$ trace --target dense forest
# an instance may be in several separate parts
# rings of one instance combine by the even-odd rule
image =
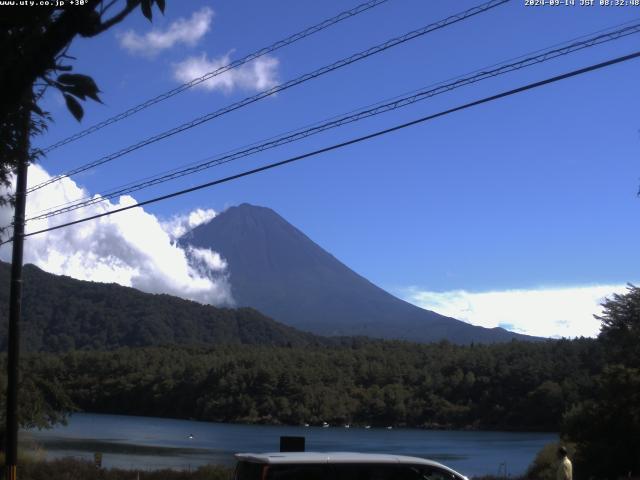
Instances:
[[[462,346],[444,342],[429,344],[350,338],[326,339],[287,328],[253,311],[216,309],[166,296],[149,295],[113,285],[113,299],[92,296],[92,284],[63,278],[54,291],[44,289],[37,281],[42,271],[32,268],[29,294],[42,300],[25,313],[25,330],[31,333],[32,351],[23,356],[20,410],[22,426],[46,426],[63,420],[72,411],[160,416],[215,421],[297,424],[350,423],[357,425],[557,431],[575,447],[576,478],[613,478],[640,470],[640,289],[633,287],[605,302],[599,339],[557,340]],[[141,320],[133,324],[127,321],[132,311]],[[0,371],[5,372],[5,357],[0,355]],[[75,334],[65,341],[63,328]],[[121,347],[125,344],[149,346]]]
[[[65,392],[69,396],[58,403],[69,402],[82,411],[188,418],[213,421],[299,424],[324,422],[440,428],[463,428],[541,430],[558,430],[563,412],[594,387],[593,378],[603,368],[601,347],[594,340],[552,341],[545,343],[516,342],[493,345],[456,346],[445,342],[428,345],[355,339],[349,345],[305,347],[240,346],[127,348],[108,352],[83,351],[30,355],[25,362],[25,378],[33,384],[49,381],[48,390]]]
[[[214,307],[163,294],[150,294],[115,284],[106,284],[76,280],[69,277],[52,275],[32,265],[25,265],[24,272],[22,327],[22,350],[56,352],[75,350],[109,350],[127,346],[131,347],[174,344],[204,345],[221,344],[289,345],[300,346],[330,341],[283,325],[250,308],[235,309]],[[8,263],[0,262],[0,318],[8,318],[9,268]],[[0,349],[6,350],[6,322],[0,322]]]

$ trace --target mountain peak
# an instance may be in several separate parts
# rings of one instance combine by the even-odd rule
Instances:
[[[358,335],[419,341],[436,341],[444,339],[457,343],[505,341],[514,338],[527,338],[501,329],[487,329],[474,326],[412,305],[389,294],[350,269],[270,208],[243,203],[229,208],[208,223],[196,227],[180,241],[198,248],[209,248],[221,254],[228,264],[232,294],[238,306],[250,306],[286,324],[312,332],[327,335]]]
[[[245,202],[235,206],[231,206],[222,213],[233,212],[239,212],[244,213],[256,211],[254,212],[266,212],[264,211],[275,213],[272,209],[263,206],[255,205]]]
[[[275,211],[267,207],[255,205],[248,203],[243,203],[236,206],[231,206],[215,217],[218,223],[222,221],[227,222],[250,221],[262,223],[267,222],[287,223],[286,221]]]

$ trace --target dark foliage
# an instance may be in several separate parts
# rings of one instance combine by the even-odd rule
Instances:
[[[628,293],[617,295],[603,303],[604,313],[599,318],[602,322],[601,334],[598,339],[605,356],[606,366],[594,380],[594,388],[584,396],[584,400],[571,409],[565,416],[563,430],[564,435],[577,444],[576,460],[579,466],[576,470],[576,478],[616,479],[640,474],[640,288],[629,286]]]
[[[23,351],[54,353],[27,355],[24,372],[35,380],[23,392],[36,398],[25,403],[38,407],[39,416],[26,409],[23,424],[46,425],[60,420],[73,408],[94,412],[161,416],[219,421],[299,424],[321,422],[432,427],[538,430],[558,430],[561,415],[590,394],[604,363],[601,343],[593,340],[521,342],[491,345],[456,346],[446,342],[431,345],[349,338],[329,339],[306,334],[280,324],[251,309],[219,309],[165,295],[153,295],[113,284],[107,285],[54,276],[30,265],[25,268]],[[6,312],[8,265],[0,263],[0,316]]]
[[[20,385],[18,401],[18,423],[23,428],[48,428],[55,424],[66,422],[67,415],[76,408],[70,397],[70,393],[63,387],[59,373],[63,369],[59,359],[35,357],[32,356],[22,359],[20,366]],[[6,388],[7,383],[6,370],[6,355],[1,355],[0,360],[0,411],[4,412],[6,408]],[[6,416],[4,414],[0,416],[0,438],[4,438]]]
[[[296,424],[321,422],[444,428],[472,428],[558,431],[561,414],[593,388],[591,377],[600,371],[599,347],[594,340],[557,341],[542,343],[515,342],[495,345],[456,346],[445,342],[429,345],[355,339],[341,346],[291,347],[254,346],[220,346],[213,348],[168,347],[125,349],[109,352],[75,351],[62,354],[36,354],[32,364],[35,375],[48,365],[56,364],[57,368],[46,373],[60,383],[79,409],[91,412],[190,418],[210,421]]]
[[[217,466],[204,466],[192,471],[159,470],[151,471],[145,471],[114,469],[99,469],[91,462],[70,458],[42,462],[28,461],[20,465],[18,471],[18,477],[22,480],[144,480],[230,480],[233,472],[228,468]]]
[[[607,300],[603,304],[603,314],[595,317],[601,321],[601,331],[599,339],[605,348],[608,362],[614,364],[623,364],[628,367],[635,368],[640,368],[640,288],[630,285],[626,294],[614,294],[612,298]]]
[[[15,7],[7,6],[3,8],[0,17],[0,106],[0,185],[6,187],[10,184],[10,173],[15,170],[21,152],[27,144],[23,136],[25,119],[31,122],[30,137],[43,131],[51,119],[50,115],[39,107],[38,103],[48,88],[55,88],[63,95],[68,109],[79,122],[84,112],[81,102],[88,98],[100,103],[98,87],[92,78],[86,75],[71,73],[72,67],[68,62],[74,59],[66,53],[73,39],[78,36],[87,38],[97,36],[123,20],[133,11],[139,7],[148,19],[152,19],[152,7],[155,3],[163,13],[165,5],[164,0],[85,0],[82,6],[67,5],[59,7],[54,2],[44,5]],[[41,153],[35,150],[28,154],[30,161],[34,161]],[[7,196],[0,196],[0,205],[12,200]]]
[[[216,344],[252,344],[292,346],[315,344],[325,340],[280,324],[250,308],[234,309],[207,306],[168,295],[154,295],[114,284],[105,284],[75,280],[69,277],[52,275],[28,264],[24,269],[22,333],[23,351],[42,351],[55,352],[86,349],[105,350],[117,348],[173,344],[207,345]],[[7,317],[10,268],[8,264],[0,262],[0,316]],[[6,351],[6,324],[0,324],[0,347]]]

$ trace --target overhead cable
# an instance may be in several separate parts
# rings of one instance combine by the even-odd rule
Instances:
[[[634,59],[640,57],[640,50],[633,53],[542,80],[509,90],[446,110],[375,132],[280,161],[269,164],[226,177],[136,203],[54,226],[32,232],[26,233],[24,237],[32,236],[56,230],[144,206],[180,196],[217,185],[225,183],[312,157],[359,143],[397,131],[463,110],[557,82]],[[1,245],[11,242],[12,238],[0,243]]]
[[[314,25],[236,60],[231,62],[168,91],[160,94],[122,112],[89,127],[40,150],[46,154],[62,146],[82,138],[110,125],[118,122],[137,113],[224,73],[287,46],[321,31],[344,20],[355,16],[387,2],[389,0],[371,0]]]
[[[118,151],[49,179],[30,188],[27,193],[29,193],[66,178],[107,163],[139,149],[200,125],[204,123],[258,101],[346,66],[404,43],[487,11],[510,1],[511,0],[491,0],[421,28],[407,33],[345,58],[331,64],[278,85],[225,107],[163,132],[124,148]]]
[[[461,77],[454,81],[424,88],[384,103],[358,110],[352,113],[336,117],[322,123],[278,136],[261,143],[257,143],[245,148],[209,158],[203,161],[167,172],[119,187],[101,195],[80,199],[46,209],[41,213],[26,220],[29,221],[38,220],[58,215],[99,203],[195,173],[289,143],[297,141],[322,132],[364,119],[404,107],[449,91],[494,77],[542,63],[550,60],[640,32],[640,22],[611,32],[594,36],[581,41],[542,51],[536,55],[523,57],[514,62],[481,70],[476,73]]]

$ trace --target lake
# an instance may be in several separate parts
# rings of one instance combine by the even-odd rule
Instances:
[[[67,425],[41,431],[36,430],[22,431],[19,436],[24,446],[36,444],[42,447],[47,458],[70,456],[92,460],[94,452],[103,453],[103,466],[145,470],[160,468],[190,469],[209,463],[234,465],[233,453],[277,451],[279,447],[279,437],[283,435],[306,436],[307,450],[326,451],[351,451],[400,454],[428,458],[441,462],[468,476],[504,473],[515,475],[523,473],[543,445],[558,440],[558,434],[550,433],[452,431],[408,429],[346,428],[339,426],[327,428],[317,427],[272,426],[214,423],[160,418],[77,413],[72,416]]]

